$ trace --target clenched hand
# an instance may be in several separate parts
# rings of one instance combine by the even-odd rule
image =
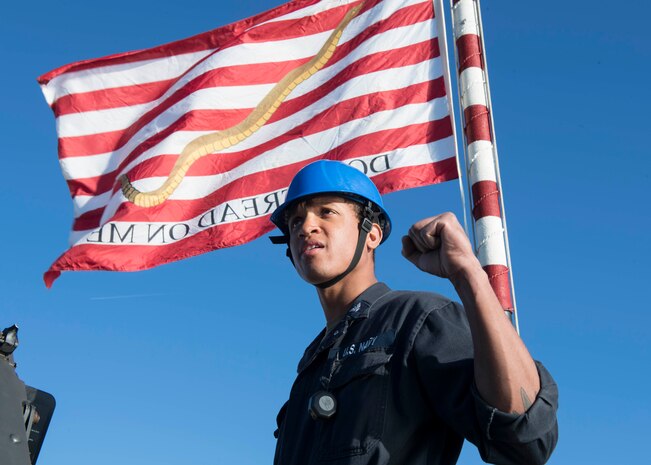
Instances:
[[[469,268],[480,266],[478,261],[473,252],[472,247],[465,232],[454,214],[449,212],[421,220],[414,224],[410,229],[407,235],[402,237],[402,255],[423,271],[440,277],[452,280],[458,276],[460,272]]]

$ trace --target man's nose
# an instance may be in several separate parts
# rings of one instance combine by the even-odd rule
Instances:
[[[306,212],[303,220],[301,226],[299,233],[302,237],[306,237],[316,232],[320,229],[319,216],[311,212]]]

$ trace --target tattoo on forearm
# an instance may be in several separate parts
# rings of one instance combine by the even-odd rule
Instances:
[[[532,403],[527,394],[525,390],[521,386],[520,391],[522,401],[525,411],[527,410],[531,407]]]

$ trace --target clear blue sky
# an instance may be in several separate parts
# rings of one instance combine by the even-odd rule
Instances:
[[[53,393],[59,403],[39,460],[40,465],[189,464],[257,465],[273,461],[275,414],[288,395],[299,356],[324,323],[314,290],[296,277],[282,250],[264,240],[138,273],[65,273],[48,292],[41,275],[66,246],[73,210],[57,160],[54,119],[36,84],[36,76],[69,62],[156,45],[202,32],[275,6],[279,0],[241,0],[232,3],[197,0],[190,2],[122,0],[95,2],[73,0],[60,2],[9,2],[0,15],[3,104],[0,118],[3,164],[0,200],[3,209],[1,233],[0,327],[20,323],[21,345],[16,353],[20,377],[27,383]],[[484,4],[484,23],[522,335],[534,357],[544,361],[561,386],[560,441],[551,465],[646,463],[651,401],[648,397],[651,311],[648,301],[651,217],[648,200],[651,164],[647,142],[651,45],[646,31],[651,8],[642,1],[621,7],[582,0],[553,5],[548,2],[510,2],[499,0]],[[429,289],[451,295],[450,285],[415,271],[400,255],[399,236],[415,221],[447,209],[459,212],[458,184],[451,183],[388,195],[385,202],[395,221],[395,234],[381,247],[378,257],[378,276],[395,288]],[[466,446],[460,464],[481,463],[476,450]]]

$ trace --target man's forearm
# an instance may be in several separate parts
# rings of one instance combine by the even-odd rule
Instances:
[[[477,261],[472,261],[453,277],[450,278],[466,310],[472,334],[475,358],[474,367],[476,386],[484,401],[505,412],[524,413],[535,400],[540,388],[540,381],[535,364],[528,351],[505,314],[489,283],[488,277]]]
[[[479,392],[485,401],[502,411],[523,413],[528,408],[539,391],[540,382],[536,367],[525,346],[504,314],[500,304],[491,287],[487,276],[473,252],[472,247],[463,229],[454,215],[448,212],[415,222],[403,240],[403,255],[421,270],[433,275],[449,279],[455,287],[466,309],[473,340],[475,359],[475,381]]]

